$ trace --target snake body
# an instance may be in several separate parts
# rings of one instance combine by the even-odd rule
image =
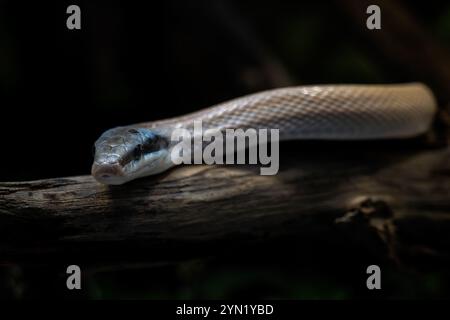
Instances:
[[[114,128],[105,132],[95,143],[96,150],[92,173],[99,182],[109,184],[121,184],[139,177],[155,174],[166,170],[174,165],[170,159],[170,150],[173,145],[170,140],[171,132],[177,128],[184,128],[192,132],[194,121],[202,121],[204,130],[211,129],[223,130],[228,129],[279,129],[280,140],[299,139],[318,140],[351,140],[401,138],[413,137],[422,134],[428,130],[436,110],[436,102],[430,89],[421,83],[388,85],[328,85],[289,87],[265,91],[235,99],[194,113],[169,119]]]

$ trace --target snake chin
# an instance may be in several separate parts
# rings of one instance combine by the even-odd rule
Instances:
[[[129,163],[124,167],[124,176],[132,176],[135,178],[145,177],[145,176],[157,174],[167,169],[167,158],[169,154],[166,150],[162,150],[155,152],[150,153],[152,154],[147,154],[143,155],[140,159]]]
[[[136,179],[158,174],[168,169],[173,166],[169,154],[166,150],[160,150],[162,151],[155,152],[148,155],[144,155],[141,159],[127,163],[126,165],[121,168],[120,173],[115,172],[115,174],[103,174],[101,170],[92,168],[92,174],[97,181],[103,184],[110,185],[120,185],[130,181]]]

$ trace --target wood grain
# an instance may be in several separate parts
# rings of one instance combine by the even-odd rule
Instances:
[[[22,182],[0,182],[0,260],[5,261],[44,257],[58,257],[75,253],[88,259],[94,259],[99,256],[136,255],[152,260],[160,256],[191,256],[203,250],[208,254],[229,248],[244,248],[251,244],[269,243],[278,239],[302,239],[296,242],[306,246],[321,242],[331,247],[344,245],[355,242],[371,250],[378,245],[384,254],[395,260],[401,257],[431,257],[447,260],[450,255],[450,184],[449,148],[424,148],[413,143],[394,142],[327,143],[290,142],[281,144],[281,170],[276,176],[260,176],[258,166],[218,166],[196,165],[175,168],[166,174],[143,179],[120,186],[106,186],[98,183],[89,176],[82,176]]]

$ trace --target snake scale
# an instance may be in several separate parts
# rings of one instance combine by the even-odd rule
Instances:
[[[239,98],[186,115],[164,120],[136,124],[114,128],[103,133],[95,143],[95,153],[92,174],[99,182],[106,184],[121,184],[137,178],[160,173],[174,166],[169,155],[173,144],[171,134],[175,128],[184,128],[192,132],[194,120],[201,120],[204,129],[279,129],[280,140],[300,139],[315,140],[362,140],[400,138],[409,138],[425,133],[431,125],[436,109],[435,98],[428,87],[420,83],[372,85],[314,85],[283,88],[264,91]]]

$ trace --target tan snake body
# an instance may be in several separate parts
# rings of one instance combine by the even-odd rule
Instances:
[[[280,140],[297,139],[347,140],[405,138],[421,135],[428,130],[436,110],[436,104],[433,94],[425,85],[417,83],[389,85],[326,85],[293,87],[270,90],[235,99],[191,114],[170,119],[119,127],[106,131],[95,143],[96,150],[92,173],[99,182],[109,184],[121,184],[139,177],[155,174],[166,170],[174,165],[170,160],[171,132],[176,128],[185,128],[192,132],[194,120],[201,120],[204,129],[279,129]]]

